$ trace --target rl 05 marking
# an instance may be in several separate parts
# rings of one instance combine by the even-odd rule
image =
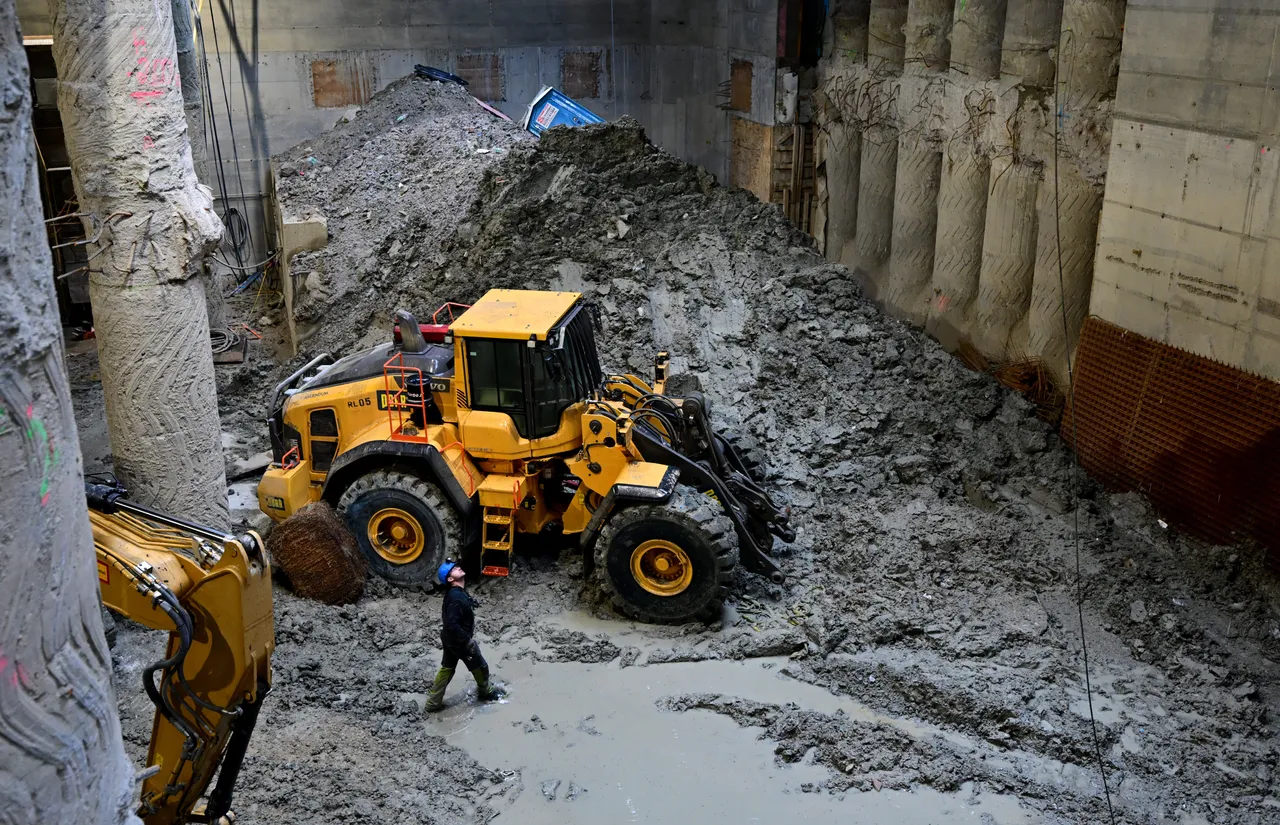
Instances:
[[[348,408],[359,408],[373,405],[373,399],[367,397],[351,400],[347,402]]]

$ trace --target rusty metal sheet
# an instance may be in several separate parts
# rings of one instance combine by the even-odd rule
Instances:
[[[376,83],[376,72],[370,56],[360,53],[349,53],[326,59],[312,60],[311,67],[313,103],[318,108],[336,108],[366,104],[373,94]]]
[[[576,100],[600,98],[601,56],[600,51],[568,51],[563,53],[561,62],[562,76],[562,92],[567,96]]]
[[[736,60],[731,65],[730,92],[729,109],[749,113],[752,109],[753,65],[750,61]]]
[[[1165,345],[1091,316],[1084,324],[1075,371],[1074,414],[1069,402],[1060,429],[1065,440],[1075,442],[1082,465],[1110,491],[1141,490],[1168,522],[1215,544],[1254,540],[1268,549],[1272,566],[1280,572],[1280,384],[1204,357]]]
[[[504,63],[500,54],[489,53],[457,55],[455,74],[467,81],[469,93],[480,100],[490,102],[505,102]]]

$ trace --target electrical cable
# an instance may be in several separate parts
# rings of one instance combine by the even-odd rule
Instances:
[[[242,341],[242,336],[238,333],[229,329],[214,329],[210,331],[211,348],[214,355],[222,354],[230,351],[240,346]]]
[[[610,68],[611,104],[613,111],[613,115],[615,119],[619,117],[617,106],[617,87],[616,64],[616,35],[614,11],[614,0],[610,0],[611,49],[610,50]]]
[[[229,263],[221,258],[215,253],[212,256],[218,263],[230,269],[241,272],[255,273],[260,269],[274,262],[279,254],[278,250],[271,253],[267,258],[260,262],[253,264],[238,266]]]
[[[193,9],[193,17],[200,53],[200,66],[202,78],[202,102],[207,121],[206,140],[212,139],[215,163],[215,174],[219,188],[219,199],[222,200],[225,224],[229,201],[224,159],[217,122],[214,116],[214,104],[212,92],[211,79],[208,68],[207,47],[200,13],[203,5],[202,0],[199,8]],[[239,249],[234,249],[238,262],[243,265],[243,258]]]
[[[1078,419],[1076,415],[1070,329],[1065,300],[1065,280],[1061,244],[1059,174],[1060,153],[1059,148],[1061,122],[1064,114],[1061,101],[1063,38],[1072,33],[1067,29],[1060,36],[1055,70],[1054,165],[1053,178],[1054,198],[1055,242],[1068,382],[1067,396],[1073,431],[1073,461],[1072,484],[1074,496],[1074,545],[1077,594],[1076,598],[1088,708],[1095,754],[1101,776],[1110,824],[1115,825],[1116,821],[1098,734],[1092,698],[1091,680],[1083,610],[1084,594],[1081,564],[1079,515],[1080,505],[1080,471]]]
[[[249,224],[239,209],[229,208],[223,218],[229,232],[224,237],[224,243],[229,241],[234,250],[242,252],[249,237]]]
[[[214,41],[216,58],[219,72],[220,84],[222,86],[232,150],[232,155],[239,194],[239,199],[244,212],[248,212],[247,198],[244,190],[243,175],[238,154],[238,150],[233,111],[222,61],[216,14],[211,14],[211,29]],[[250,245],[253,243],[253,234],[251,226],[249,232]]]

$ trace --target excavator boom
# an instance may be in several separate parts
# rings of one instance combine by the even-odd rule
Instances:
[[[109,483],[86,483],[103,605],[145,626],[170,632],[165,657],[144,671],[144,687],[156,710],[138,816],[148,825],[195,822],[228,823],[231,795],[262,701],[271,684],[270,659],[274,644],[270,566],[255,532],[240,537],[167,515],[124,499],[124,490],[113,480]],[[216,772],[219,783],[205,798]]]

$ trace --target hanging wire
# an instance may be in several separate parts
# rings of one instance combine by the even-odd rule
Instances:
[[[619,116],[617,105],[617,84],[616,59],[616,34],[614,10],[614,0],[610,0],[610,19],[611,31],[610,70],[611,102],[614,117],[616,120]]]
[[[1078,418],[1076,414],[1074,377],[1071,353],[1071,337],[1065,299],[1065,281],[1061,242],[1059,175],[1060,152],[1059,147],[1061,122],[1064,114],[1061,101],[1063,40],[1071,38],[1071,30],[1065,30],[1060,35],[1056,64],[1054,91],[1054,161],[1053,179],[1055,238],[1061,309],[1067,365],[1068,381],[1067,399],[1071,415],[1073,432],[1073,465],[1072,482],[1074,498],[1074,545],[1077,594],[1076,598],[1087,700],[1095,755],[1101,776],[1110,824],[1116,823],[1094,712],[1083,608],[1084,596],[1080,546],[1080,473]]]
[[[216,14],[211,14],[211,32],[213,37],[220,84],[222,89],[232,151],[232,157],[241,207],[244,213],[249,212],[243,180],[243,174],[238,153],[238,145],[235,127],[234,115],[222,59]],[[250,245],[253,246],[253,233],[251,225],[248,230]],[[242,263],[240,255],[237,249],[237,260]],[[224,189],[224,208],[227,200]],[[215,131],[215,143],[218,137]]]
[[[214,169],[219,188],[219,198],[223,203],[224,225],[230,208],[224,160],[217,121],[214,115],[214,104],[205,35],[203,31],[201,15],[203,0],[193,9],[193,19],[200,52],[200,65],[202,77],[202,101],[207,120],[206,141],[211,140],[214,153]],[[232,248],[240,266],[244,264],[243,255],[239,248]]]

